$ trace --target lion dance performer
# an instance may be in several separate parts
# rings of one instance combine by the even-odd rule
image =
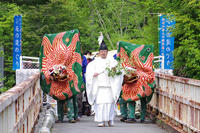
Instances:
[[[64,115],[63,110],[65,101],[67,101],[68,115],[69,122],[76,122],[75,120],[77,119],[78,115],[77,103],[76,94],[80,93],[81,92],[85,89],[85,84],[83,83],[82,72],[81,50],[80,46],[79,35],[79,31],[77,30],[70,30],[72,31],[60,32],[62,33],[49,34],[45,34],[41,45],[40,58],[41,79],[40,80],[41,86],[43,91],[51,96],[55,99],[57,100],[58,108],[58,122],[63,122],[63,119]]]
[[[126,121],[124,122],[132,123],[136,122],[135,115],[135,108],[136,102],[134,101],[140,100],[141,102],[141,106],[140,121],[141,123],[146,122],[145,118],[146,112],[146,108],[147,103],[151,100],[154,90],[155,86],[155,74],[153,70],[153,66],[152,65],[154,57],[153,54],[153,46],[149,45],[135,45],[130,43],[124,42],[120,41],[122,42],[119,42],[118,54],[118,58],[120,61],[125,71],[124,80],[124,84],[123,84],[121,97],[119,101],[120,103],[120,109],[122,116],[121,122],[122,121]]]

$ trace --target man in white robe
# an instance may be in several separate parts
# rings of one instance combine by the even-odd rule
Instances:
[[[94,106],[95,115],[94,120],[97,122],[99,122],[98,126],[101,127],[105,126],[105,122],[108,122],[109,127],[114,125],[114,115],[115,105],[119,97],[123,80],[123,75],[113,76],[115,77],[110,77],[108,76],[108,72],[106,69],[107,67],[111,68],[116,66],[117,65],[117,61],[112,57],[110,59],[107,57],[108,51],[107,47],[103,41],[99,49],[99,53],[100,57],[95,58],[95,60],[94,60],[88,64],[86,71],[86,89],[89,103]]]

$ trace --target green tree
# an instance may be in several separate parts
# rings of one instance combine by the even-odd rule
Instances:
[[[174,34],[176,38],[176,48],[174,53],[175,57],[175,64],[174,62],[175,70],[175,74],[179,76],[182,76],[191,78],[200,79],[200,28],[200,1],[198,0],[184,0],[178,5],[183,8],[178,9],[174,12],[176,20],[176,29],[174,30]]]
[[[116,49],[116,43],[121,40],[130,42],[138,44],[149,44],[154,45],[156,55],[158,55],[158,20],[157,16],[151,14],[151,12],[157,12],[158,8],[154,9],[149,8],[150,4],[152,5],[150,6],[154,6],[159,3],[156,3],[151,0],[144,0],[146,1],[136,0],[132,1],[128,0],[108,0],[102,1],[96,0],[92,0],[91,2],[90,0],[91,6],[91,11],[94,17],[93,18],[94,23],[98,24],[99,25],[96,30],[98,31],[102,31],[106,40],[107,44],[108,44],[110,49]]]
[[[4,55],[5,59],[5,73],[6,77],[5,82],[5,86],[8,88],[12,87],[15,83],[14,76],[14,72],[12,69],[12,53],[13,31],[13,21],[14,15],[22,14],[23,18],[22,25],[22,55],[27,56],[34,56],[38,57],[40,49],[43,34],[54,33],[75,29],[80,29],[80,38],[83,51],[87,50],[94,51],[98,49],[98,41],[99,32],[103,32],[106,43],[110,49],[116,49],[116,43],[121,40],[131,42],[137,44],[150,44],[154,45],[155,55],[158,55],[159,50],[158,47],[158,13],[175,16],[176,26],[173,31],[175,38],[175,49],[174,54],[175,62],[174,60],[175,75],[193,78],[200,79],[200,34],[200,8],[200,0],[177,0],[175,1],[169,0],[162,1],[148,0],[78,0],[74,1],[70,0],[32,0],[26,1],[20,0],[16,1],[12,0],[0,0],[0,35],[2,36],[0,40],[0,45],[4,47],[5,51]]]
[[[136,11],[137,12],[133,6],[135,6],[131,3],[127,2],[123,0],[107,0],[103,1],[93,0],[91,2],[90,0],[91,8],[92,6],[91,10],[93,17],[93,21],[94,23],[99,25],[97,29],[98,32],[102,31],[104,35],[106,41],[110,48],[111,49],[116,49],[116,43],[121,40],[127,40],[131,39],[132,33],[133,33],[133,29],[137,26],[138,22],[134,23],[136,21],[140,21],[143,19],[137,20],[133,17],[135,17],[139,14],[136,15]]]
[[[19,5],[19,6],[24,5],[31,5],[44,4],[49,2],[49,0],[0,0],[2,2],[10,2],[8,3]]]
[[[15,84],[15,74],[13,70],[12,69],[12,57],[13,33],[13,27],[14,15],[17,15],[21,13],[20,10],[20,9],[16,4],[12,4],[1,2],[0,3],[0,33],[1,37],[0,41],[0,45],[4,47],[4,51],[6,51],[3,53],[4,59],[4,70],[5,80],[4,82],[7,89],[11,87]],[[4,90],[6,90],[5,88]]]
[[[79,29],[80,30],[81,38],[80,37],[83,49],[92,49],[93,46],[92,46],[91,42],[94,42],[93,34],[91,34],[93,28],[95,28],[95,25],[90,25],[91,23],[88,17],[90,14],[90,10],[88,10],[87,3],[83,3],[82,1],[76,2],[68,0],[61,0],[59,1],[55,0],[51,0],[51,2],[47,4],[44,5],[28,6],[23,7],[24,12],[23,19],[23,55],[35,56],[39,56],[40,47],[43,35],[45,34],[56,33],[69,30],[75,29]],[[33,48],[34,46],[34,48],[33,52],[29,50]]]
[[[136,39],[137,43],[151,43],[151,42],[155,44],[156,40],[156,32],[155,28],[156,26],[152,23],[156,23],[153,18],[153,20],[149,21],[149,20],[151,16],[147,14],[161,13],[167,15],[174,15],[174,17],[176,21],[175,29],[172,30],[174,38],[175,36],[174,65],[174,74],[178,76],[181,76],[191,78],[200,79],[200,45],[200,33],[199,35],[200,29],[200,15],[199,17],[200,11],[200,1],[198,0],[178,0],[174,1],[168,0],[163,1],[145,0],[141,0],[143,11],[147,13],[144,14],[147,16],[147,25],[136,31],[135,33],[140,35],[141,38]],[[158,47],[156,47],[155,52],[158,53]],[[158,44],[155,45],[158,46]],[[150,33],[152,32],[153,34]]]

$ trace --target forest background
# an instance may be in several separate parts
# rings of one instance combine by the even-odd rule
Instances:
[[[42,38],[44,34],[61,32],[79,28],[80,34],[80,38],[83,51],[89,50],[95,52],[98,48],[98,41],[99,32],[103,32],[105,40],[104,39],[110,50],[116,49],[116,43],[119,41],[125,41],[137,44],[147,44],[154,45],[154,55],[159,56],[158,37],[158,14],[160,13],[174,16],[176,22],[175,29],[173,29],[173,36],[175,37],[174,64],[174,73],[175,75],[189,78],[200,79],[200,4],[200,0],[175,0],[177,1],[169,0],[0,0],[0,47],[4,47],[4,52],[0,50],[0,56],[4,57],[4,77],[0,79],[4,81],[4,87],[0,89],[0,93],[7,90],[15,85],[15,71],[12,70],[12,56],[13,34],[13,21],[14,15],[22,14],[22,56],[29,56],[38,57],[39,55]]]

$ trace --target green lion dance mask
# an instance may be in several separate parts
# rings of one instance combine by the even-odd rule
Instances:
[[[118,56],[122,64],[123,68],[129,72],[124,77],[124,84],[122,88],[122,98],[127,101],[136,101],[143,97],[147,97],[147,101],[150,101],[155,87],[155,74],[153,70],[153,58],[154,60],[153,51],[153,46],[149,45],[135,45],[130,43],[124,42],[120,41],[122,42],[119,42]]]
[[[43,91],[48,94],[52,96],[54,99],[63,100],[67,99],[79,93],[85,89],[85,86],[82,79],[82,70],[81,51],[79,37],[79,31],[77,30],[70,30],[72,31],[61,32],[63,33],[49,34],[45,34],[41,45],[40,58],[40,66],[41,78],[40,83]]]

